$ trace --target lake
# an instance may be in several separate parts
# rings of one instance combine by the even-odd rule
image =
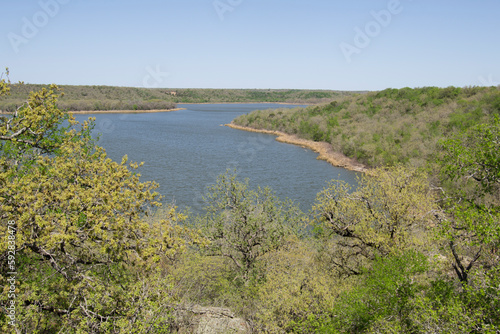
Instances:
[[[208,186],[214,183],[217,177],[228,169],[235,169],[242,180],[248,177],[251,187],[270,186],[281,199],[289,198],[298,204],[302,210],[307,211],[311,208],[317,193],[322,190],[330,179],[341,179],[355,185],[357,173],[333,166],[326,162],[316,159],[317,153],[301,147],[275,141],[275,136],[232,129],[222,125],[229,123],[239,115],[258,109],[295,107],[290,105],[272,104],[265,104],[179,104],[178,108],[187,108],[179,111],[155,113],[75,115],[76,120],[82,121],[91,116],[96,118],[95,135],[100,134],[99,145],[105,148],[109,157],[116,161],[121,161],[122,156],[128,155],[129,161],[144,162],[144,166],[139,169],[142,181],[156,181],[160,187],[156,190],[164,196],[163,202],[173,202],[181,208],[189,207],[195,212],[200,212],[203,207],[202,197],[206,192]]]

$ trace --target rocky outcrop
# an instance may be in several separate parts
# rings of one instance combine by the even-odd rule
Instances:
[[[203,307],[196,305],[191,307],[185,307],[177,308],[175,317],[178,329],[178,333],[187,334],[187,333],[202,334],[220,334],[233,333],[241,334],[252,333],[249,325],[243,318],[238,318],[228,309],[216,307]]]

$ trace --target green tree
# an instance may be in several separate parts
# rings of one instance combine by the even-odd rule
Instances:
[[[443,146],[445,154],[442,160],[443,173],[449,180],[475,181],[473,197],[482,197],[487,193],[491,193],[498,192],[500,181],[500,120],[499,116],[495,116],[490,123],[477,125],[443,142]]]
[[[412,314],[414,310],[413,299],[422,289],[422,281],[419,277],[428,270],[428,261],[426,256],[414,250],[406,250],[399,253],[394,253],[386,257],[376,257],[372,264],[370,269],[364,269],[363,274],[352,287],[341,293],[332,310],[331,320],[324,323],[317,331],[327,333],[415,333],[416,326],[412,320]]]
[[[497,333],[500,327],[500,296],[498,285],[500,281],[499,260],[500,221],[499,217],[500,125],[499,118],[495,117],[490,123],[473,126],[442,142],[443,156],[441,162],[441,179],[444,189],[447,216],[441,220],[439,232],[443,236],[452,270],[461,284],[457,285],[455,280],[447,278],[451,273],[446,271],[442,273],[444,278],[437,277],[414,301],[415,308],[412,314],[412,321],[421,332],[488,333]]]
[[[5,333],[15,330],[22,333],[76,332],[87,333],[114,333],[123,332],[146,333],[167,331],[170,322],[169,309],[171,285],[161,264],[185,248],[189,243],[200,241],[197,234],[176,224],[186,218],[176,213],[173,207],[163,219],[153,223],[145,220],[145,216],[159,205],[154,182],[139,182],[140,175],[134,172],[139,164],[133,163],[128,164],[125,156],[120,164],[108,158],[104,149],[96,145],[90,134],[93,126],[92,119],[81,124],[57,108],[58,88],[53,85],[38,92],[31,92],[28,100],[11,115],[0,118],[0,218],[0,284],[5,288],[0,298],[0,304],[3,310],[12,302],[7,293],[9,272],[16,271],[16,327],[12,326],[4,312],[0,316],[0,326]],[[0,83],[0,91],[3,96],[8,93],[9,83],[2,79]],[[12,267],[7,263],[10,255],[14,261]]]
[[[208,248],[213,254],[228,258],[235,267],[239,277],[246,283],[259,276],[256,270],[257,262],[266,254],[277,250],[284,246],[288,236],[298,230],[303,221],[301,211],[289,201],[280,201],[269,188],[260,188],[253,190],[248,188],[248,180],[244,182],[238,181],[236,174],[228,171],[217,179],[217,183],[210,188],[205,198],[206,204],[206,214],[203,218],[202,225],[203,233],[211,242]]]
[[[424,246],[427,240],[427,228],[437,224],[436,216],[441,215],[434,196],[424,173],[416,170],[411,170],[401,167],[395,167],[384,169],[380,168],[360,177],[356,191],[352,190],[350,185],[343,181],[331,181],[328,187],[318,194],[313,210],[315,217],[314,225],[319,237],[325,240],[324,247],[324,254],[325,258],[339,274],[349,276],[362,274],[362,268],[367,268],[372,261],[378,256],[387,256],[396,251],[413,248],[419,249]]]
[[[455,262],[453,266],[460,281],[464,283],[468,283],[468,274],[477,263],[488,269],[497,266],[500,259],[498,253],[500,249],[500,120],[497,115],[490,124],[477,125],[442,143],[444,154],[441,164],[443,180],[449,196],[448,211],[452,217],[443,223],[443,230],[449,241],[450,250]]]
[[[476,271],[470,274],[472,284],[465,284],[463,291],[458,291],[455,283],[447,278],[439,278],[430,282],[430,286],[426,287],[413,301],[414,308],[410,317],[417,330],[414,332],[429,333],[498,333],[500,326],[499,316],[500,302],[498,287],[500,283],[500,276],[497,269],[486,274]]]
[[[330,314],[330,310],[339,293],[343,288],[343,282],[332,275],[330,270],[317,260],[317,253],[315,248],[308,239],[293,238],[288,240],[286,246],[279,251],[271,254],[265,258],[266,266],[266,279],[260,284],[255,296],[257,307],[254,323],[257,332],[276,333],[314,333],[316,329]]]

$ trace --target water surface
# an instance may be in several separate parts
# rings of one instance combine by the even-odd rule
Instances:
[[[202,197],[208,186],[214,183],[217,177],[228,169],[236,169],[242,179],[249,178],[252,188],[258,185],[271,187],[281,199],[289,198],[299,204],[302,210],[306,211],[310,209],[318,192],[322,190],[330,179],[342,179],[354,184],[356,173],[332,166],[326,162],[316,159],[316,153],[304,148],[275,141],[275,136],[232,129],[224,126],[239,115],[258,109],[289,107],[294,106],[272,104],[179,104],[178,107],[187,109],[163,113],[123,114],[96,114],[91,116],[96,118],[95,134],[100,133],[99,145],[105,148],[110,158],[120,162],[123,155],[128,155],[130,161],[145,162],[144,166],[139,169],[142,181],[155,181],[161,186],[157,189],[164,197],[163,202],[174,202],[182,208],[189,207],[198,212],[203,208]],[[83,121],[90,115],[76,115],[77,120]]]

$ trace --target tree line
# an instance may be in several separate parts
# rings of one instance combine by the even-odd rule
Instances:
[[[139,110],[166,110],[175,108],[177,103],[245,103],[271,102],[294,103],[316,103],[328,101],[334,98],[355,93],[349,92],[322,90],[289,90],[255,89],[186,89],[152,88],[121,87],[107,86],[81,86],[61,85],[59,87],[63,93],[58,100],[58,108],[67,111]],[[11,85],[10,95],[0,99],[0,111],[11,113],[24,103],[27,95],[32,91],[37,91],[43,88],[49,88],[50,85],[16,83]]]

